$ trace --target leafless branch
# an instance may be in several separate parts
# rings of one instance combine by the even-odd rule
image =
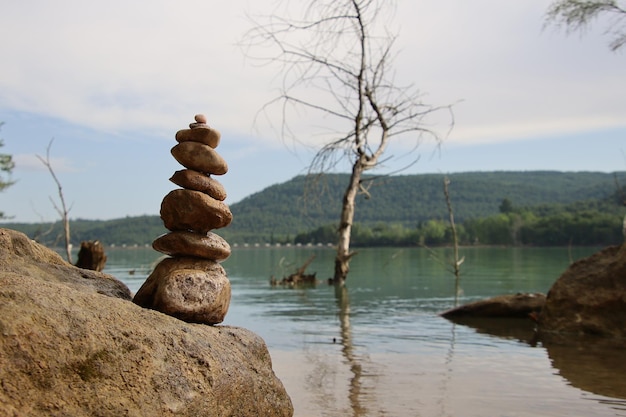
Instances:
[[[253,28],[245,35],[243,45],[246,56],[263,65],[277,65],[282,76],[282,83],[277,95],[263,106],[255,119],[262,113],[268,120],[272,119],[272,108],[279,107],[280,121],[278,131],[283,141],[291,140],[301,143],[310,142],[310,133],[301,133],[301,129],[294,129],[290,114],[298,109],[312,112],[326,123],[325,133],[327,138],[324,143],[318,146],[308,168],[309,177],[317,181],[320,173],[330,172],[346,160],[351,167],[351,177],[343,199],[337,260],[336,274],[347,274],[347,263],[351,256],[348,246],[354,211],[354,198],[360,192],[370,193],[360,180],[364,171],[379,168],[391,158],[383,158],[391,141],[413,136],[418,144],[425,134],[440,144],[441,136],[424,122],[430,115],[443,109],[451,111],[451,106],[433,106],[422,102],[420,92],[411,86],[402,86],[397,83],[391,70],[396,34],[389,32],[384,24],[377,23],[389,7],[394,5],[393,0],[308,0],[301,17],[283,16],[275,12],[253,21]],[[252,55],[251,50],[268,51],[266,55]],[[287,2],[282,5],[301,5],[297,2]]]
[[[52,145],[54,139],[51,139],[46,150],[46,158],[36,155],[39,160],[45,165],[57,186],[59,198],[62,207],[59,207],[51,196],[50,199],[54,208],[61,217],[64,230],[64,237],[67,261],[72,264],[71,249],[69,213],[71,207],[67,209],[61,183],[54,172],[50,158],[50,152]]]
[[[556,0],[550,6],[546,14],[546,24],[551,23],[565,27],[567,33],[577,32],[584,32],[593,20],[595,20],[606,15],[608,27],[604,32],[614,37],[609,44],[609,48],[613,51],[616,51],[626,44],[626,5],[623,1],[611,0]]]

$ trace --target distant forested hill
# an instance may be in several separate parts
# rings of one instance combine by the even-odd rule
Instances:
[[[70,219],[72,245],[79,245],[81,241],[98,240],[107,245],[129,245],[127,246],[150,244],[158,236],[167,232],[159,216],[145,216],[128,217],[106,221],[100,220]],[[50,247],[60,246],[64,245],[62,223],[58,221],[54,223],[4,223],[0,226],[24,232],[31,238]]]
[[[507,198],[515,208],[561,206],[579,202],[607,200],[616,194],[616,175],[620,184],[626,184],[626,173],[530,171],[526,172],[473,172],[449,174],[451,198],[457,223],[499,214],[501,202]],[[348,180],[348,174],[330,174],[322,176],[313,186],[302,175],[283,183],[273,185],[230,206],[235,218],[230,226],[217,232],[232,243],[292,240],[298,234],[338,222],[343,191]],[[443,174],[422,174],[384,177],[368,177],[364,187],[370,194],[358,196],[355,224],[370,227],[380,224],[395,224],[412,229],[429,220],[446,220],[448,215],[443,192]],[[78,245],[81,241],[97,239],[107,244],[148,245],[157,236],[166,232],[158,216],[140,216],[106,221],[72,220],[72,242]],[[22,231],[50,246],[60,234],[60,224],[25,224],[5,223],[0,225]]]
[[[473,172],[449,174],[450,183],[449,187],[456,221],[460,223],[467,219],[482,218],[497,214],[501,203],[506,198],[516,207],[530,207],[543,205],[568,204],[580,201],[605,199],[616,192],[615,175],[625,184],[626,173],[615,174],[591,172],[528,171],[524,172]],[[278,239],[282,236],[292,237],[300,231],[310,230],[325,224],[333,224],[338,221],[341,207],[341,198],[348,179],[348,174],[329,174],[321,178],[316,186],[304,193],[306,177],[300,175],[284,183],[273,185],[231,206],[234,216],[233,224],[221,234],[234,240],[260,238],[267,241],[271,238]],[[444,174],[419,174],[374,178],[365,184],[370,196],[361,195],[357,200],[355,224],[372,226],[378,223],[389,223],[400,224],[406,227],[416,227],[419,223],[433,219],[447,219],[448,214],[443,191]]]

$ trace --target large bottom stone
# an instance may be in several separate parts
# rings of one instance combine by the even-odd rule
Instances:
[[[133,301],[140,306],[156,310],[187,322],[208,324],[212,325],[222,322],[227,313],[231,297],[231,285],[223,268],[218,262],[188,257],[165,259],[158,264],[134,297]]]

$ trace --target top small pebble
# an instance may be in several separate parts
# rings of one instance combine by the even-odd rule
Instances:
[[[207,119],[205,115],[201,114],[198,114],[194,116],[195,121],[198,123],[206,124],[207,123]]]

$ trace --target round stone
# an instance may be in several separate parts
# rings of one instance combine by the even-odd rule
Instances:
[[[197,114],[194,116],[194,120],[198,123],[206,124],[207,123],[207,119],[205,115],[201,114]]]
[[[181,130],[176,133],[175,138],[178,142],[182,142],[191,141],[201,143],[209,146],[215,149],[219,144],[221,135],[220,132],[205,125],[204,127],[198,127],[191,129],[185,129]]]
[[[160,236],[153,242],[152,247],[159,252],[172,256],[191,256],[220,262],[228,258],[231,253],[230,245],[219,235],[210,232],[205,234],[183,231],[175,231]]]
[[[156,310],[187,322],[207,324],[211,325],[221,323],[226,315],[228,310],[231,298],[231,285],[223,268],[218,262],[190,257],[166,258],[158,264],[134,297],[133,301],[140,306]]]
[[[165,196],[162,202],[161,207],[160,214],[166,228],[171,231],[192,231],[205,234],[212,230],[224,227],[231,223],[232,219],[232,214],[228,206],[223,202],[215,199],[201,192],[190,190],[178,189],[172,191]]]
[[[171,153],[177,161],[187,168],[203,173],[218,175],[222,175],[228,172],[228,166],[225,160],[210,146],[195,142],[182,142],[171,149]]]
[[[227,197],[226,190],[220,182],[207,175],[197,171],[188,169],[176,171],[170,179],[171,182],[183,188],[203,192],[220,201],[224,201]]]

